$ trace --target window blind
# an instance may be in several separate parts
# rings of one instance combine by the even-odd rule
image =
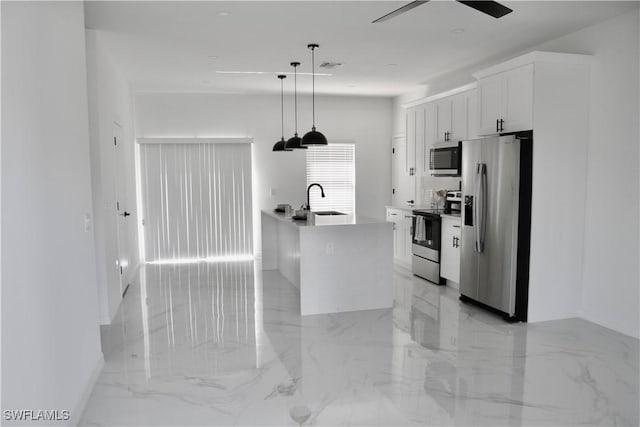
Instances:
[[[355,144],[329,144],[325,146],[310,146],[306,153],[307,167],[307,184],[318,183],[323,186],[326,197],[322,198],[318,188],[312,188],[310,194],[310,203],[313,211],[334,210],[345,213],[354,213],[355,209]]]
[[[244,143],[149,143],[140,145],[144,242],[145,261],[150,262],[190,262],[208,260],[227,260],[252,257],[253,250],[252,239],[251,145]]]

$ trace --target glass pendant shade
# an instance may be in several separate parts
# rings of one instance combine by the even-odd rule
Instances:
[[[281,82],[281,122],[282,134],[281,139],[274,144],[272,151],[292,151],[292,149],[286,147],[286,142],[284,139],[284,107],[283,84],[283,79],[286,78],[286,75],[277,75]]]
[[[301,146],[304,147],[310,145],[328,145],[327,139],[322,133],[317,131],[315,125],[315,63],[314,54],[315,48],[320,47],[316,44],[310,44],[307,46],[312,52],[312,101],[313,115],[312,130],[304,135],[301,142]]]

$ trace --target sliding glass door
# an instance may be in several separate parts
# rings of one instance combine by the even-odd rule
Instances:
[[[163,143],[140,143],[140,177],[142,189],[141,200],[143,213],[144,254],[146,262],[183,262],[251,259],[253,255],[251,170],[251,145],[247,143]]]

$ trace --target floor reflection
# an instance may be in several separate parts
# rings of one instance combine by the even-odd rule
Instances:
[[[638,425],[638,341],[578,319],[534,324],[509,324],[494,315],[459,302],[456,290],[431,284],[401,269],[394,273],[395,303],[393,309],[301,317],[298,290],[277,272],[263,271],[251,262],[221,264],[165,265],[145,266],[124,300],[116,323],[102,330],[106,365],[82,417],[85,425],[297,425],[301,421],[306,425],[571,425]]]

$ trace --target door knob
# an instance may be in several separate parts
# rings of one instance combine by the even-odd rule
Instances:
[[[130,216],[131,214],[126,211],[124,211],[121,215],[124,217]]]

